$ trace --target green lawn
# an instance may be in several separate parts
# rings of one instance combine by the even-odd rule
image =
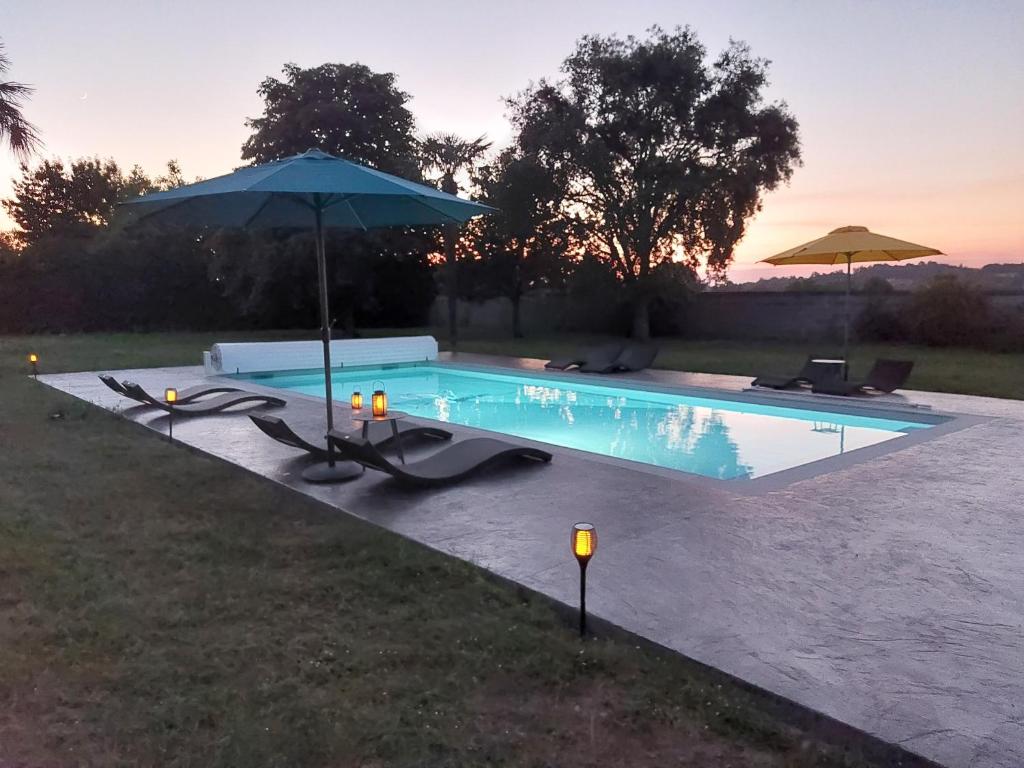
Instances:
[[[62,766],[578,766],[809,766],[875,765],[776,719],[760,698],[672,656],[611,639],[580,641],[547,604],[490,581],[477,570],[189,450],[119,418],[50,390],[25,376],[24,352],[38,350],[45,371],[194,362],[212,335],[0,338],[0,343],[0,645],[0,764]],[[591,576],[600,579],[600,553]]]
[[[269,332],[229,332],[158,334],[158,343],[152,343],[149,336],[137,334],[99,334],[75,336],[70,344],[65,336],[43,336],[8,338],[0,348],[22,356],[33,350],[41,355],[43,370],[55,363],[69,370],[90,370],[100,367],[122,368],[199,363],[199,352],[219,340],[265,340],[316,337],[312,331]],[[855,346],[851,358],[853,376],[864,375],[874,359],[881,357],[913,360],[916,364],[907,388],[922,390],[1024,399],[1024,354],[987,352],[960,348],[932,348],[923,346],[867,344]],[[831,351],[803,343],[657,339],[662,348],[655,367],[675,370],[755,376],[760,373],[784,373],[798,371],[809,351],[827,353]],[[609,338],[577,334],[552,334],[543,338],[512,339],[500,334],[467,333],[458,346],[463,351],[548,359]],[[443,333],[435,329],[364,330],[365,335],[403,335],[429,332],[441,339],[442,349],[448,349]],[[59,364],[50,350],[60,354]]]

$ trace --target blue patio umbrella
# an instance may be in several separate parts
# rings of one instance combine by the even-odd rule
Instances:
[[[357,230],[398,226],[427,226],[463,223],[474,216],[494,211],[489,207],[313,149],[295,156],[173,189],[141,196],[125,203],[129,222],[148,220],[165,224],[250,228],[309,228],[315,231],[315,253],[317,262],[326,395],[327,430],[334,429],[331,376],[329,307],[324,232],[326,228]],[[355,476],[362,468],[336,462],[331,448],[328,463],[306,471],[307,479],[324,482]]]

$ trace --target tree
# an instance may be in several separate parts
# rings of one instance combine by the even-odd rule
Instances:
[[[32,87],[23,83],[0,80],[0,140],[5,141],[12,153],[24,163],[38,149],[41,143],[37,129],[25,119],[22,113],[23,102],[35,91]],[[0,78],[10,69],[10,59],[5,55],[2,43],[0,43]]]
[[[530,288],[563,283],[569,263],[564,257],[571,250],[572,234],[571,223],[559,215],[563,192],[535,157],[525,156],[514,147],[504,151],[490,164],[481,168],[474,181],[481,193],[481,201],[497,209],[494,214],[476,219],[470,227],[478,261],[478,281],[483,283],[485,292],[508,297],[512,304],[512,333],[515,338],[521,337],[520,306],[522,296]]]
[[[266,103],[262,116],[246,120],[253,133],[242,146],[242,158],[256,164],[268,162],[316,148],[386,172],[413,178],[419,177],[413,116],[406,106],[410,96],[397,88],[395,74],[374,72],[364,65],[326,64],[305,70],[292,63],[284,65],[284,80],[271,77],[264,79],[257,91]]]
[[[221,298],[221,287],[209,277],[209,252],[195,232],[144,226],[126,228],[109,225],[116,202],[151,188],[163,188],[182,183],[180,169],[172,160],[165,175],[151,181],[137,166],[125,174],[112,160],[84,159],[65,165],[58,161],[45,161],[34,169],[23,168],[24,177],[15,185],[15,196],[4,204],[23,228],[0,253],[0,328],[7,332],[183,329],[224,327],[237,319]]]
[[[152,189],[160,191],[165,191],[183,186],[190,182],[186,181],[182,172],[180,165],[177,160],[172,159],[167,162],[166,166],[166,170],[164,174],[155,178],[152,182]],[[196,178],[195,181],[200,181],[200,178]]]
[[[59,159],[43,161],[33,169],[26,164],[21,165],[22,177],[14,182],[12,197],[3,201],[4,208],[21,230],[15,234],[22,245],[29,245],[48,235],[79,236],[87,237],[109,224],[118,203],[152,188],[152,183],[137,165],[125,174],[113,159],[83,158],[73,161],[68,167]]]
[[[767,84],[767,61],[753,57],[745,45],[733,42],[715,61],[708,61],[706,51],[690,28],[679,28],[668,34],[655,26],[646,39],[586,36],[563,64],[564,77],[557,82],[542,81],[509,102],[521,152],[534,156],[566,186],[561,215],[575,220],[583,230],[591,250],[613,265],[633,305],[633,334],[641,339],[648,336],[654,266],[681,259],[694,267],[703,259],[712,275],[725,271],[750,216],[760,208],[762,193],[789,179],[800,158],[797,123],[782,103],[764,104],[762,92]]]
[[[455,195],[459,192],[457,177],[461,172],[471,170],[479,163],[491,145],[483,136],[470,140],[465,140],[453,134],[438,133],[427,136],[420,144],[420,154],[424,168],[439,173],[438,184],[442,191]],[[457,345],[457,321],[456,317],[458,290],[457,257],[457,246],[459,229],[458,225],[447,225],[444,230],[444,243],[447,283],[449,330],[450,343],[454,350]]]

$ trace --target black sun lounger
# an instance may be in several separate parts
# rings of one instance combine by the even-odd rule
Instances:
[[[807,358],[799,373],[793,376],[760,375],[752,381],[752,386],[776,389],[786,389],[803,384],[813,384],[818,381],[824,381],[835,377],[835,369],[831,364],[814,362],[819,356],[812,355]]]
[[[585,364],[580,366],[580,372],[600,373],[637,372],[649,368],[654,362],[660,350],[657,345],[647,343],[643,344],[631,343],[626,345],[616,357],[605,365],[594,364],[589,361]]]
[[[367,440],[347,434],[333,431],[328,435],[340,458],[353,461],[365,467],[388,473],[403,485],[416,486],[437,486],[457,482],[498,463],[518,458],[549,463],[553,455],[545,451],[492,438],[472,438],[452,444],[425,458],[408,464],[393,464],[385,457]]]
[[[177,391],[177,403],[186,404],[208,395],[242,391],[237,387],[221,385],[198,385]],[[125,385],[109,375],[98,375],[104,384],[117,393],[126,397],[131,397],[127,391]],[[139,402],[148,403],[148,399]]]
[[[580,351],[574,356],[553,359],[544,365],[548,369],[565,370],[575,366],[582,366],[586,364],[606,364],[615,360],[622,351],[625,345],[620,342],[614,342]]]
[[[145,404],[156,407],[168,412],[172,411],[176,414],[187,415],[204,415],[247,404],[260,405],[282,406],[286,404],[283,399],[271,396],[255,393],[242,391],[227,393],[198,402],[182,405],[175,404],[173,407],[162,401],[158,400],[147,393],[138,385],[125,382],[126,396]]]
[[[816,393],[840,395],[866,394],[866,390],[871,390],[879,392],[890,393],[904,385],[909,377],[914,365],[913,361],[878,359],[864,379],[860,381],[846,381],[837,377],[813,382],[812,391]]]
[[[286,445],[305,451],[318,460],[325,460],[329,457],[325,446],[321,447],[300,436],[281,418],[264,414],[250,414],[250,418],[256,426],[268,436]],[[396,422],[400,435],[403,439],[407,437],[414,438],[422,437],[440,440],[450,440],[452,433],[440,428],[400,421]],[[395,437],[385,423],[369,423],[370,440],[376,448],[380,449],[388,445]],[[358,430],[352,435],[358,437]]]

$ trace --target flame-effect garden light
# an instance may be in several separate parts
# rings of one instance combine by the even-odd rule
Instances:
[[[169,441],[173,441],[173,424],[174,406],[178,400],[178,393],[176,388],[167,388],[164,393],[165,401],[170,407],[168,414],[169,426],[169,434],[168,432]]]
[[[597,544],[597,536],[595,527],[591,523],[579,522],[573,526],[571,538],[571,549],[580,566],[580,611],[579,628],[580,636],[584,637],[586,633],[586,569],[589,562],[596,550]]]
[[[30,353],[28,356],[28,360],[31,366],[33,376],[37,378],[38,376],[38,363],[39,359],[37,353]]]

